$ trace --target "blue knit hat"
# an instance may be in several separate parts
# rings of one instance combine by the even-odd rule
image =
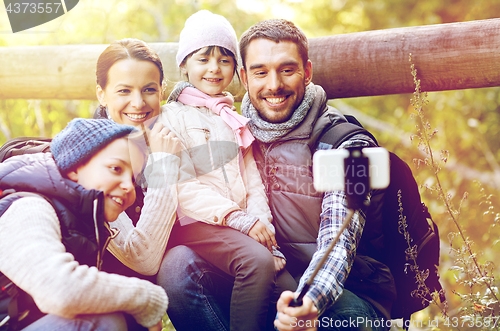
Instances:
[[[51,151],[59,170],[63,173],[75,168],[77,166],[84,163],[109,143],[116,139],[123,137],[136,130],[133,126],[119,124],[111,120],[105,119],[90,119],[76,118],[69,122],[67,126],[59,133],[54,137],[51,143]]]

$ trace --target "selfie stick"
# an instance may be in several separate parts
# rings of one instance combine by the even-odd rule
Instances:
[[[354,213],[354,209],[348,209],[346,217],[339,231],[333,241],[331,242],[322,258],[314,270],[311,276],[307,281],[301,291],[298,297],[292,300],[289,305],[291,307],[297,307],[302,306],[303,298],[307,292],[314,281],[315,277],[326,261],[331,251],[338,241],[341,235],[348,226],[351,220]]]
[[[334,239],[330,244],[319,262],[316,266],[311,276],[307,281],[301,291],[298,297],[290,302],[289,306],[294,307],[302,306],[303,298],[309,289],[313,282],[315,277],[326,261],[331,251],[338,241],[341,235],[348,226],[355,211],[360,208],[365,204],[368,195],[370,184],[369,182],[368,171],[363,172],[364,176],[359,177],[356,171],[345,171],[344,184],[347,206],[347,214],[341,228]],[[344,169],[369,169],[369,159],[362,154],[362,147],[347,148],[349,149],[349,157],[344,160]],[[358,183],[363,189],[359,192],[353,191],[349,184],[353,183]]]

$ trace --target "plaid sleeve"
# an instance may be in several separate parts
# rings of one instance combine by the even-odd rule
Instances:
[[[354,259],[357,246],[361,237],[364,224],[364,218],[357,212],[355,212],[348,227],[340,237],[325,263],[316,276],[307,294],[313,301],[318,309],[318,317],[330,305],[335,302],[342,292],[345,281],[348,275]],[[345,194],[342,191],[326,192],[322,204],[321,220],[317,242],[318,247],[307,269],[301,278],[297,292],[301,292],[300,291],[313,272],[314,269],[342,226],[343,221],[347,213]]]

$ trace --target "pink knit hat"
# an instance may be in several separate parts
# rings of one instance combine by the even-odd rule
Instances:
[[[214,14],[207,10],[201,10],[192,15],[186,20],[185,25],[180,34],[176,62],[179,67],[185,57],[195,51],[208,46],[218,46],[223,47],[230,51],[237,57],[238,53],[237,39],[235,31],[227,19],[220,15]]]

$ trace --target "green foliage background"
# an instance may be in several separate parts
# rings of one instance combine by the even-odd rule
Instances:
[[[352,0],[146,0],[142,1],[122,0],[80,0],[79,4],[67,14],[53,21],[21,33],[12,34],[4,8],[0,9],[0,47],[32,45],[93,44],[106,44],[125,37],[134,37],[150,42],[176,42],[185,21],[191,14],[201,9],[207,9],[225,16],[233,25],[238,35],[259,20],[276,17],[290,19],[303,29],[308,38],[361,31],[486,19],[500,16],[500,0]],[[440,173],[442,183],[457,209],[463,196],[467,191],[469,197],[462,203],[459,221],[466,234],[474,243],[473,247],[480,261],[498,262],[495,258],[500,251],[498,221],[500,178],[500,141],[497,137],[500,130],[500,87],[493,88],[429,93],[429,103],[425,108],[427,119],[438,131],[431,142],[436,154],[445,149],[450,152],[446,166]],[[425,166],[416,167],[411,160],[423,157],[417,146],[410,138],[416,133],[416,121],[409,116],[413,111],[410,101],[411,95],[392,95],[338,100],[330,101],[342,111],[355,114],[378,137],[380,144],[395,152],[412,165],[418,184],[434,185],[433,170]],[[75,100],[0,100],[0,144],[15,136],[53,136],[62,129],[69,120],[75,117],[90,117],[97,105],[97,101]],[[422,187],[423,198],[440,229],[442,242],[442,262],[439,270],[447,291],[450,316],[456,316],[461,308],[469,304],[451,291],[463,293],[482,293],[480,288],[459,285],[460,273],[449,269],[456,264],[454,255],[450,254],[448,234],[456,230],[442,204],[432,192]],[[439,309],[432,307],[413,317],[425,320],[439,314]],[[499,315],[498,303],[489,303],[485,311]],[[500,272],[498,265],[493,266],[494,275]],[[455,249],[461,242],[454,240]]]

